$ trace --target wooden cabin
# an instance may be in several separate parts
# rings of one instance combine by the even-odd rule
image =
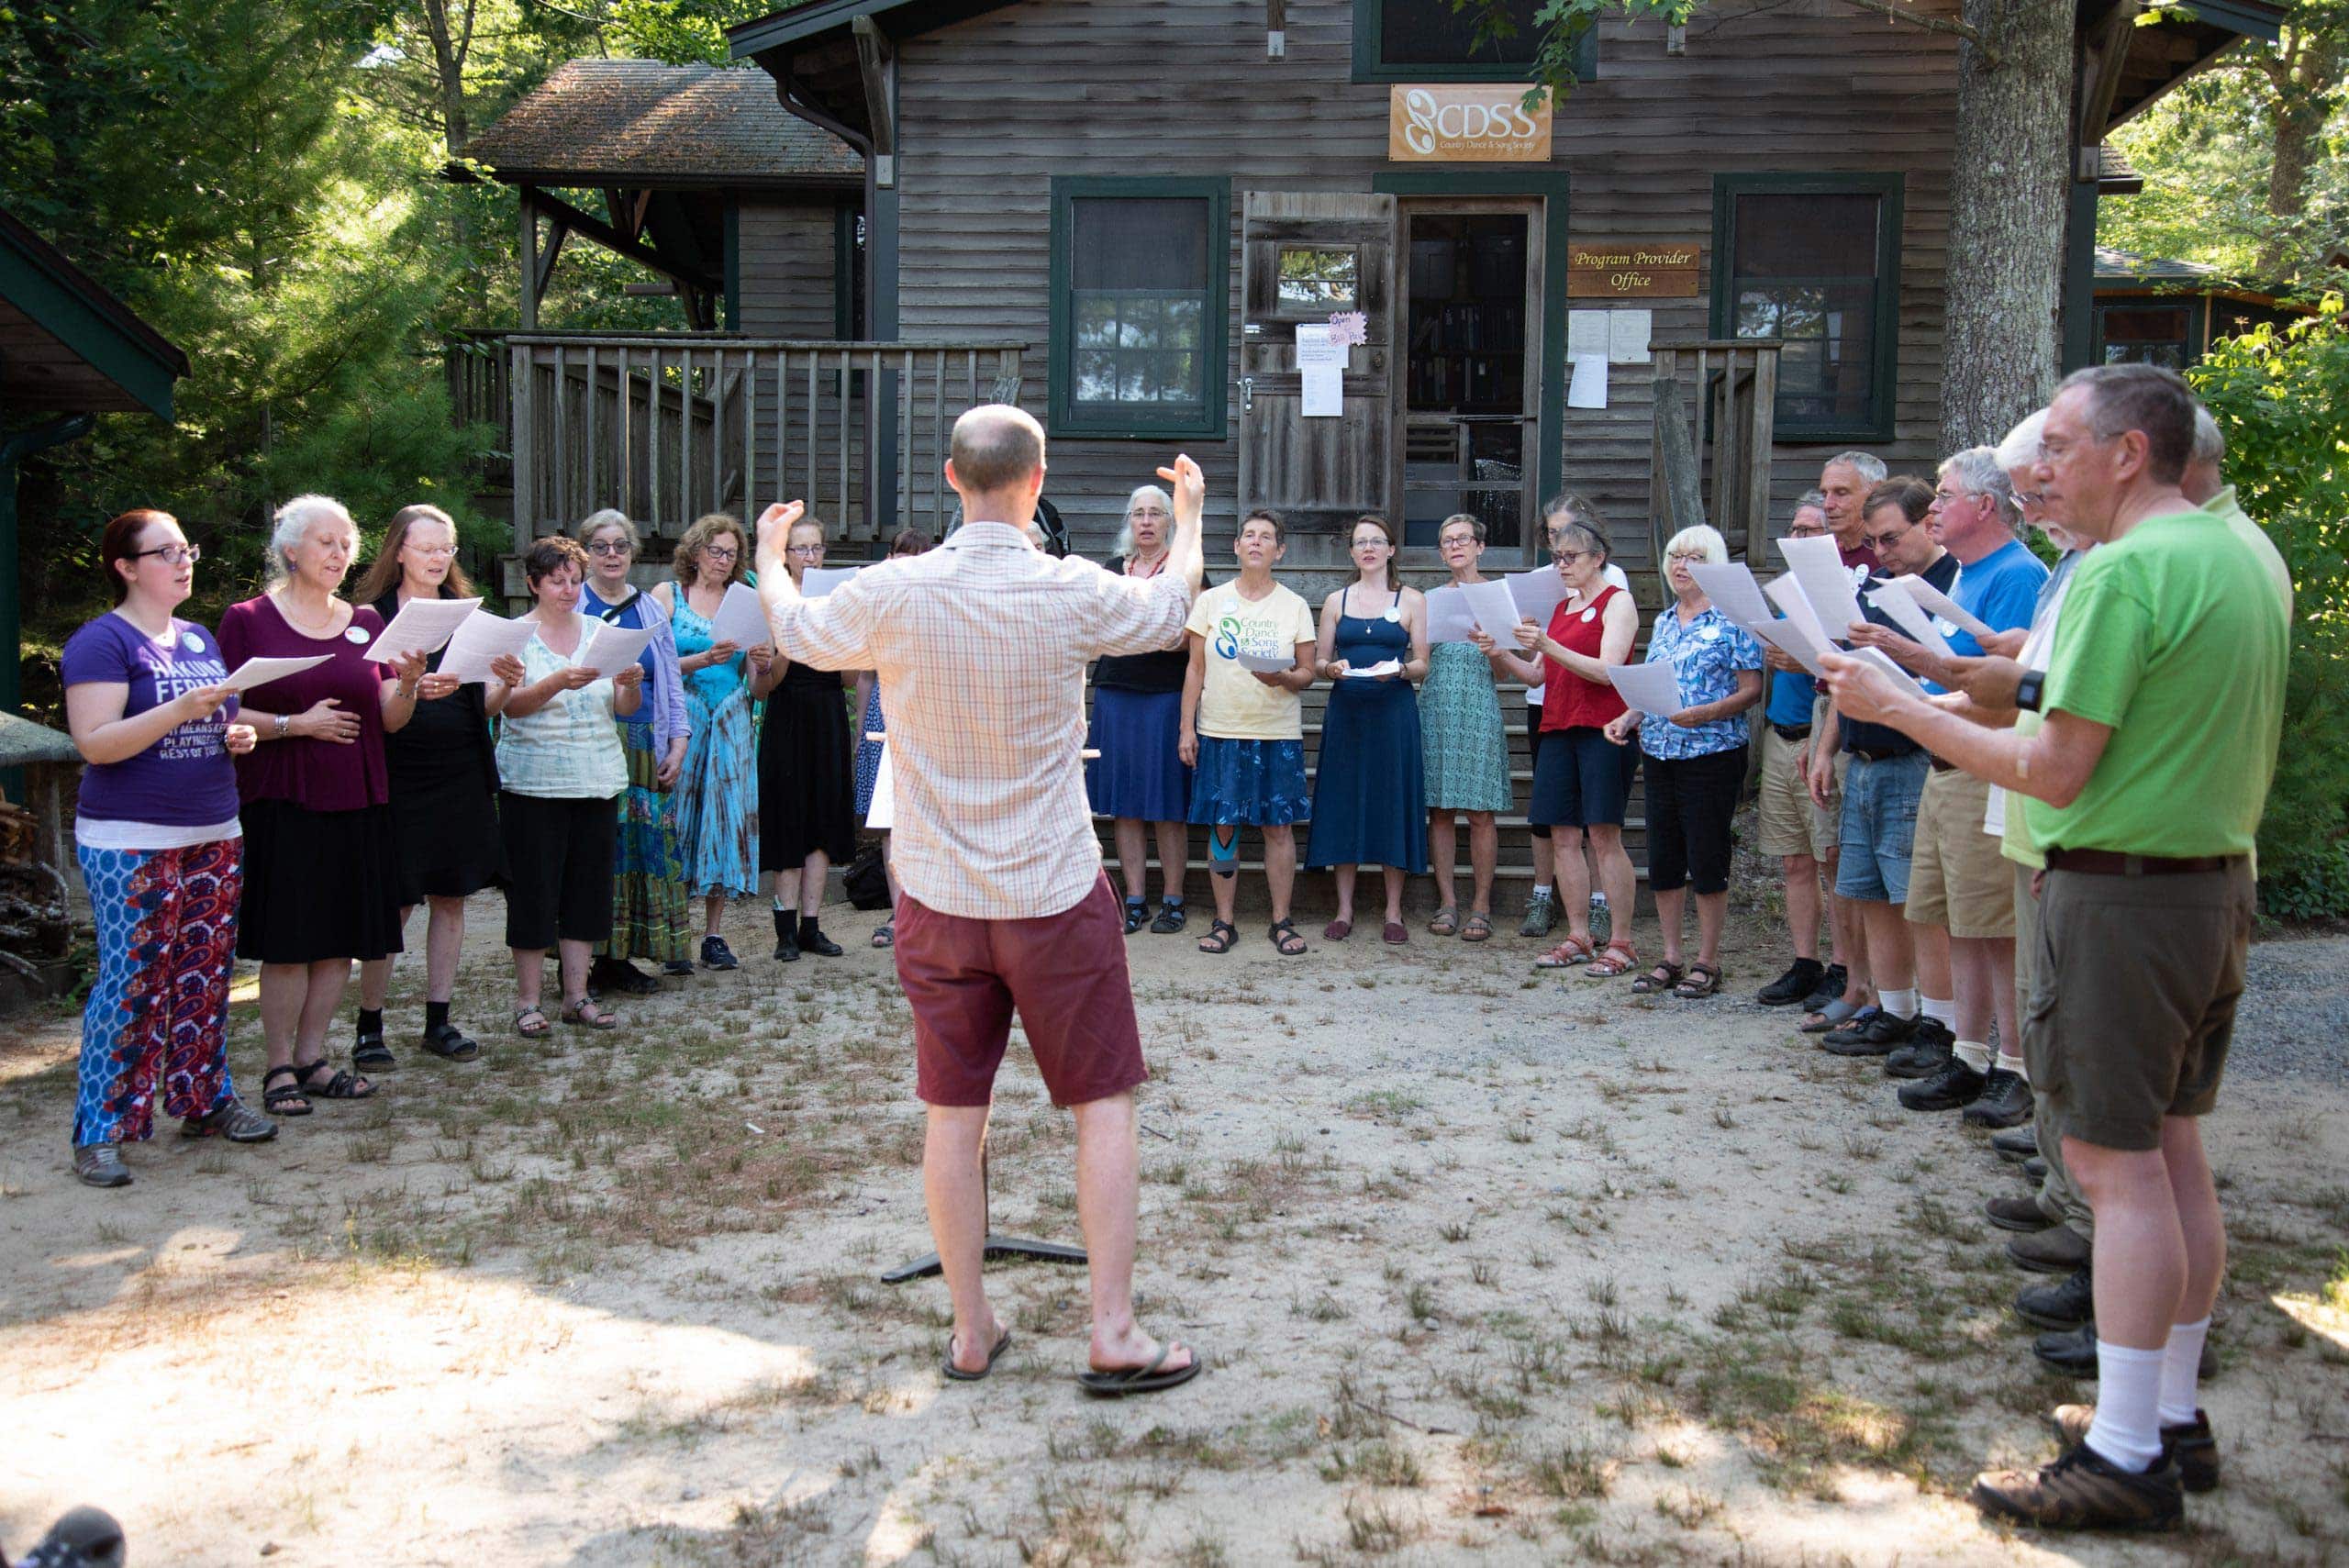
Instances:
[[[2276,285],[2231,277],[2214,268],[2181,260],[2143,257],[2101,246],[2097,251],[2094,294],[2095,326],[2091,363],[2147,362],[2182,371],[2201,360],[2215,341],[2268,324],[2279,328],[2314,313],[2308,307],[2289,302]]]

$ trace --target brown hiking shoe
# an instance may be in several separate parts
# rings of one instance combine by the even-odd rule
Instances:
[[[2165,1456],[2143,1474],[2121,1471],[2081,1443],[2039,1469],[1984,1473],[1975,1481],[1970,1499],[1987,1515],[2040,1528],[2068,1529],[2170,1529],[2182,1520],[2182,1496],[2177,1466]]]
[[[2060,1225],[2035,1233],[2017,1235],[2008,1241],[2005,1251],[2010,1261],[2022,1270],[2066,1275],[2089,1262],[2091,1242],[2067,1225]]]
[[[2165,1456],[2176,1462],[2184,1491],[2201,1495],[2214,1490],[2220,1483],[2221,1466],[2214,1437],[2205,1412],[2198,1408],[2193,1422],[2162,1426],[2159,1434]],[[2096,1406],[2073,1404],[2057,1407],[2051,1414],[2051,1423],[2061,1440],[2068,1446],[2083,1443],[2095,1417]]]

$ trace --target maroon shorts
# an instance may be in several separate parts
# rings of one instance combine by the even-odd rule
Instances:
[[[895,959],[901,984],[913,1010],[918,1051],[918,1095],[929,1105],[981,1107],[991,1103],[993,1081],[1004,1055],[1015,1006],[1052,1102],[1066,1107],[1127,1093],[1147,1079],[1129,978],[1120,905],[1104,872],[1090,893],[1065,912],[1037,918],[986,920],[941,914],[905,894],[896,911]]]

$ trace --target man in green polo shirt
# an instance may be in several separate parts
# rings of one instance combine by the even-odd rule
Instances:
[[[2179,488],[2194,445],[2196,400],[2174,372],[2136,364],[2095,367],[2068,377],[2048,412],[2037,488],[2095,548],[2074,573],[2042,692],[2026,677],[2021,700],[2046,716],[2035,734],[1985,728],[1946,706],[1908,696],[1866,666],[1829,655],[1829,684],[1840,711],[1899,728],[1963,768],[2024,797],[2031,840],[2045,853],[2034,991],[2023,1029],[2036,1092],[2052,1097],[2065,1159],[2095,1214],[2093,1272],[2099,1378],[2099,1405],[2058,1412],[2068,1450],[2049,1466],[1980,1476],[1973,1496],[1986,1513],[2055,1528],[2163,1528],[2181,1517],[2181,1470],[2199,1485],[2216,1483],[2216,1445],[2196,1399],[2196,1372],[2225,1256],[2225,1235],[2197,1119],[2213,1107],[2243,978],[2254,904],[2251,856],[2279,739],[2288,641],[2286,617],[2260,558],[2222,519],[2198,508]]]

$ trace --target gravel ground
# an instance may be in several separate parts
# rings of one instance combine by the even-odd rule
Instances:
[[[2349,936],[2256,941],[2250,951],[2247,989],[2240,1004],[2227,1069],[2230,1074],[2262,1079],[2309,1078],[2335,1086],[2349,1085]]]

